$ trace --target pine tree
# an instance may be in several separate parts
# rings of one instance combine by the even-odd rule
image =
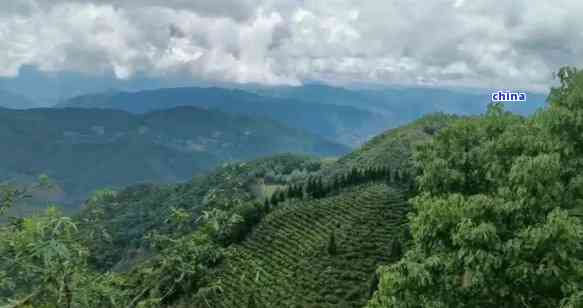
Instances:
[[[335,176],[333,181],[332,190],[334,192],[338,192],[340,189],[340,180],[338,176]]]
[[[393,174],[392,182],[398,184],[396,183],[400,183],[401,179],[400,173],[399,170],[395,170]]]
[[[391,257],[397,260],[401,258],[403,253],[402,250],[402,246],[400,240],[396,239],[393,239],[391,243],[390,252]]]
[[[279,191],[278,196],[278,203],[285,201],[286,199],[285,193],[283,191]]]
[[[272,194],[271,199],[271,205],[276,206],[279,201],[278,191],[277,190]]]
[[[329,255],[336,255],[337,251],[337,245],[335,237],[335,231],[333,231],[330,234],[327,246],[327,251]]]
[[[316,198],[321,198],[325,196],[324,187],[321,176],[316,181]]]
[[[376,291],[378,290],[379,282],[379,274],[375,272],[371,278],[369,282],[368,295],[369,298],[373,296]]]

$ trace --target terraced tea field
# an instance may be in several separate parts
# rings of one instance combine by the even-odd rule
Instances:
[[[391,251],[391,244],[400,233],[404,224],[408,206],[400,192],[383,184],[355,186],[336,196],[316,200],[291,202],[267,216],[250,237],[241,244],[230,248],[216,281],[222,287],[222,292],[209,300],[211,307],[363,307],[368,298],[371,278],[379,265],[396,261]],[[332,232],[335,238],[337,252],[331,256],[327,248]]]

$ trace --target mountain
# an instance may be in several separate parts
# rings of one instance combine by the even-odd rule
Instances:
[[[107,198],[89,202],[79,217],[97,268],[104,270],[111,269],[134,278],[152,270],[159,255],[150,247],[148,234],[153,233],[175,239],[190,233],[209,232],[205,222],[208,218],[214,231],[226,228],[217,239],[225,246],[219,263],[197,278],[197,286],[171,296],[175,307],[249,307],[252,300],[260,307],[362,307],[375,289],[375,272],[378,266],[398,261],[404,248],[406,216],[409,211],[406,173],[413,148],[418,144],[428,142],[435,133],[456,117],[439,114],[425,117],[406,126],[391,130],[374,138],[361,148],[335,161],[289,155],[280,155],[247,162],[229,164],[204,177],[198,177],[187,183],[167,186],[133,186],[113,193]],[[356,182],[346,182],[325,194],[314,197],[308,194],[308,185],[318,178],[329,184],[348,175],[354,167],[372,170],[381,166],[390,166],[391,175],[384,178],[367,178],[364,172]],[[304,185],[301,198],[288,194],[284,201],[264,202],[297,185]],[[189,219],[183,227],[169,222],[177,211]],[[89,235],[98,232],[106,233],[108,238],[96,240]],[[399,180],[392,173],[402,174]],[[217,213],[225,216],[212,218]]]
[[[151,111],[172,108],[178,106],[193,106],[220,110],[226,112],[257,117],[265,117],[282,123],[286,126],[305,130],[330,140],[356,147],[376,134],[391,126],[384,116],[352,106],[342,106],[330,104],[317,104],[296,99],[283,99],[259,95],[245,91],[234,89],[184,87],[133,92],[123,92],[85,95],[72,98],[58,105],[60,107],[105,108],[123,110],[134,113],[143,113]]]
[[[21,95],[5,91],[0,90],[0,107],[14,109],[28,109],[37,107],[35,103],[27,98]]]
[[[491,92],[483,89],[455,89],[420,87],[399,87],[372,89],[350,89],[319,84],[308,84],[303,86],[291,87],[275,87],[250,89],[261,95],[274,97],[282,99],[298,99],[308,102],[316,102],[320,104],[332,104],[355,107],[384,115],[390,120],[394,127],[414,120],[426,114],[440,112],[462,115],[476,115],[484,112],[491,101],[490,96]],[[531,114],[538,109],[544,106],[546,101],[546,95],[541,93],[527,93],[527,102],[521,103],[508,103],[506,110],[523,115]]]
[[[327,156],[335,156],[347,152],[348,148],[328,141],[300,130],[286,127],[274,121],[227,114],[221,112],[191,107],[181,107],[138,115],[122,111],[101,109],[46,109],[18,110],[0,109],[0,138],[4,151],[0,151],[0,180],[7,180],[25,176],[34,177],[42,173],[55,180],[71,198],[81,198],[94,189],[105,187],[119,187],[141,182],[167,183],[186,180],[197,174],[210,170],[222,162],[251,159],[272,154],[290,152]]]

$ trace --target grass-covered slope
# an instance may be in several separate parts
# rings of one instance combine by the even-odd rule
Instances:
[[[231,247],[214,283],[220,286],[222,290],[212,301],[212,307],[251,307],[253,300],[258,307],[363,307],[370,294],[371,280],[377,267],[395,260],[395,249],[393,243],[401,234],[401,229],[408,207],[400,192],[383,184],[370,184],[351,188],[335,196],[317,200],[304,201],[292,200],[266,217],[249,238],[242,243]],[[336,252],[331,254],[329,246],[334,233]]]

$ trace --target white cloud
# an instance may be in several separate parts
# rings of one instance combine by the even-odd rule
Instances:
[[[424,83],[489,87],[518,87],[542,90],[547,88],[553,72],[563,65],[581,65],[583,57],[583,4],[576,0],[559,0],[551,3],[543,0],[519,0],[506,2],[449,0],[409,1],[403,0],[243,0],[197,1],[177,0],[133,0],[120,2],[111,0],[76,1],[7,0],[0,3],[0,76],[15,76],[22,65],[35,65],[45,71],[77,71],[96,74],[113,71],[118,78],[130,78],[139,71],[155,77],[188,73],[195,80],[245,83],[292,84],[307,80],[320,80],[334,82]]]

